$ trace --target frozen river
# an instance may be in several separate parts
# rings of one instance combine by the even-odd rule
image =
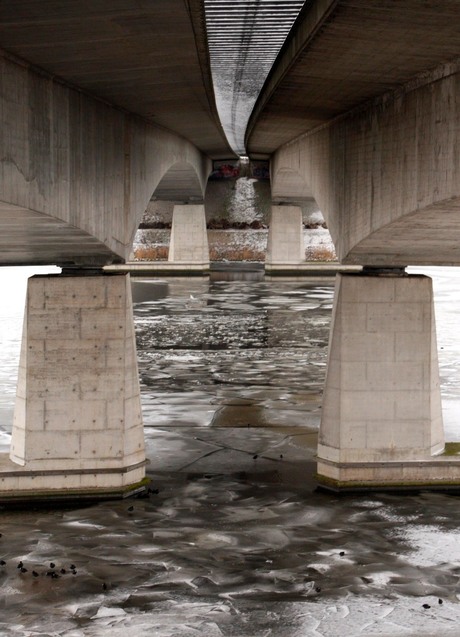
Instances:
[[[153,493],[148,498],[55,510],[0,511],[0,609],[0,634],[77,637],[88,635],[179,637],[199,636],[280,637],[352,637],[360,635],[460,635],[460,497],[441,494],[358,496],[338,497],[316,492],[313,477],[316,433],[319,422],[333,290],[331,284],[291,283],[214,282],[196,280],[142,281],[134,284],[135,314],[147,448]],[[460,342],[456,323],[460,308],[460,274],[455,269],[434,269],[443,407],[448,440],[460,440]],[[24,272],[3,269],[0,273],[4,302],[1,309],[0,442],[7,447],[11,425],[24,296]],[[16,568],[21,560],[26,571]]]

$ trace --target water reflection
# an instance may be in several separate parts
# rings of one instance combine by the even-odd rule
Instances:
[[[332,286],[302,284],[233,282],[173,281],[169,283],[169,297],[159,298],[155,282],[151,282],[152,298],[135,307],[135,312],[141,382],[143,387],[146,425],[193,425],[250,426],[275,425],[302,426],[306,424],[318,424],[321,395],[326,363],[328,335],[333,291]],[[230,408],[228,400],[234,400]]]

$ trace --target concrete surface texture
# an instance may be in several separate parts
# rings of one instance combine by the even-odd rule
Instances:
[[[368,484],[383,482],[409,482],[421,479],[445,480],[452,476],[438,468],[434,475],[422,464],[443,451],[444,447],[436,338],[431,279],[421,276],[375,276],[338,274],[329,348],[328,363],[318,449],[319,473],[340,481],[345,479]]]
[[[103,264],[128,258],[135,233],[155,189],[170,170],[177,176],[177,165],[183,178],[186,167],[197,192],[202,196],[212,163],[196,147],[183,138],[69,88],[56,80],[3,57],[0,61],[2,72],[2,118],[4,129],[2,140],[2,177],[0,184],[1,235],[2,262],[6,264],[93,263]]]
[[[13,467],[2,464],[0,491],[15,488],[18,492],[30,489],[44,491],[56,489],[115,488],[138,482],[143,478],[145,454],[129,275],[81,276],[36,276],[29,280],[11,448]],[[15,465],[17,475],[9,475]]]
[[[302,211],[300,207],[296,206],[273,206],[271,212],[271,218],[267,245],[266,264],[273,266],[279,263],[284,264],[297,264],[302,261],[305,261],[305,252],[302,219]]]
[[[152,3],[129,0],[100,0],[87,6],[79,0],[68,0],[64,3],[57,3],[52,0],[42,0],[38,3],[31,3],[26,0],[4,3],[0,10],[0,47],[93,96],[97,97],[118,108],[141,117],[144,121],[168,129],[189,140],[206,155],[233,156],[222,131],[214,102],[204,17],[204,8],[201,0],[156,0]]]
[[[460,47],[460,30],[458,26],[458,4],[456,0],[431,0],[421,3],[417,0],[406,0],[402,3],[395,3],[390,0],[317,0],[305,4],[260,94],[248,125],[246,136],[247,151],[251,155],[271,155],[282,145],[307,132],[340,116],[378,96],[399,88],[419,74],[458,58]]]
[[[4,244],[0,243],[6,263],[108,263],[128,259],[135,231],[152,196],[162,200],[202,203],[211,157],[227,158],[232,155],[216,116],[208,47],[217,60],[230,60],[234,44],[225,38],[243,26],[236,74],[230,83],[245,101],[255,96],[245,93],[243,78],[260,74],[249,53],[253,44],[273,27],[271,12],[292,18],[299,5],[295,0],[285,7],[261,4],[230,7],[208,1],[208,37],[205,28],[204,1],[160,0],[152,5],[122,0],[115,5],[104,0],[83,15],[81,3],[73,0],[62,6],[47,0],[38,7],[21,0],[0,9],[0,46],[4,47],[2,60],[3,176],[0,192]],[[247,148],[252,157],[271,156],[274,199],[292,203],[315,198],[329,225],[339,259],[350,264],[399,265],[426,263],[452,264],[460,262],[460,250],[456,246],[459,170],[455,157],[458,133],[458,53],[460,45],[456,0],[394,3],[389,0],[319,0],[305,4],[261,92],[247,130]],[[238,127],[238,94],[227,114]],[[221,49],[213,25],[225,25]],[[264,27],[257,23],[257,16],[266,18]]]
[[[426,264],[447,265],[459,263],[458,224],[460,169],[455,159],[459,126],[458,98],[459,94],[459,64],[441,66],[392,94],[376,100],[365,107],[296,140],[280,149],[274,158],[272,186],[275,198],[295,201],[300,198],[314,196],[327,221],[339,259],[345,263],[384,265]]]
[[[204,205],[176,205],[174,208],[168,260],[177,263],[183,262],[188,263],[199,263],[205,266],[209,266],[209,250]]]
[[[459,131],[459,68],[460,32],[456,18],[457,2],[432,0],[421,5],[415,0],[396,5],[390,2],[323,0],[305,5],[262,90],[250,119],[246,135],[247,149],[251,157],[271,156],[273,199],[295,203],[314,196],[328,223],[339,259],[344,263],[383,265],[431,264],[448,265],[460,263],[460,251],[456,242],[460,181],[455,157]]]

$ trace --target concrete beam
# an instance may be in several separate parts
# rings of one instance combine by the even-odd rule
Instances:
[[[72,89],[55,80],[9,58],[0,56],[0,116],[2,133],[0,137],[0,241],[1,261],[6,264],[43,263],[68,264],[108,263],[122,261],[129,257],[135,233],[150,200],[165,175],[176,166],[180,166],[181,174],[193,175],[187,183],[193,183],[193,195],[202,197],[211,168],[211,161],[185,139]],[[184,199],[182,179],[177,196]]]
[[[385,266],[416,264],[450,265],[460,263],[459,223],[460,195],[460,166],[457,160],[460,124],[460,63],[452,63],[438,68],[414,80],[401,89],[349,113],[341,118],[280,148],[272,162],[272,185],[274,196],[290,201],[313,195],[327,221],[338,256],[343,263]]]
[[[0,12],[0,47],[67,83],[122,110],[133,114],[151,124],[165,128],[190,141],[204,153],[217,158],[234,156],[225,138],[216,110],[208,51],[203,0],[156,0],[152,3],[134,0],[99,0],[89,7],[79,0],[67,0],[63,3],[47,0],[36,3],[24,0],[3,3]]]

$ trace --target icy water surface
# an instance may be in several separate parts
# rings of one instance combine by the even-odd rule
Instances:
[[[311,418],[317,425],[326,363],[328,335],[332,303],[332,286],[321,286],[236,282],[214,283],[185,280],[171,282],[166,290],[161,284],[150,284],[160,298],[137,304],[135,310],[141,382],[144,390],[145,418],[146,425],[184,426],[192,423],[196,425],[241,426],[279,425],[304,426]],[[138,283],[135,296],[149,293],[148,283]]]
[[[143,281],[134,285],[135,312],[151,491],[148,498],[55,510],[0,511],[0,620],[0,635],[60,636],[251,637],[330,637],[380,635],[460,635],[460,499],[455,496],[435,494],[336,497],[315,491],[314,460],[332,300],[332,286],[301,283],[211,283],[199,280]],[[438,323],[444,400],[455,406],[449,411],[455,436],[459,381],[457,372],[460,349],[455,334],[457,284],[445,277],[439,285]],[[20,340],[15,331],[2,334],[2,381],[7,389],[0,405],[0,422],[7,440],[12,408],[11,376],[17,354],[12,340]],[[4,312],[2,327],[17,325],[11,312]]]

